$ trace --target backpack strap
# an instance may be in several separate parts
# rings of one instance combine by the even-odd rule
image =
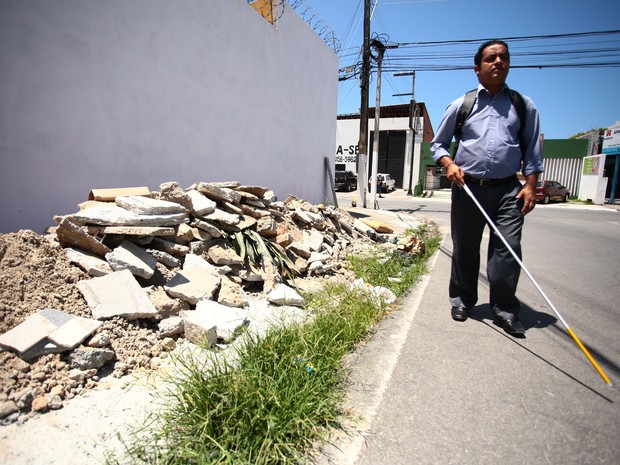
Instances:
[[[466,119],[468,118],[472,111],[475,103],[477,99],[477,88],[469,91],[465,94],[463,102],[460,107],[457,116],[456,124],[454,133],[455,141],[455,145],[453,151],[453,159],[455,158],[458,148],[459,143],[461,139],[462,131],[462,127]]]
[[[525,148],[524,139],[523,135],[525,126],[526,118],[526,108],[524,100],[520,93],[514,90],[510,89],[510,95],[512,103],[515,108],[520,121],[520,128],[518,132],[518,138],[521,151],[522,159],[524,158],[525,154]]]

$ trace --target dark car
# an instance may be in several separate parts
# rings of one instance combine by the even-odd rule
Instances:
[[[542,203],[547,204],[552,200],[559,200],[563,202],[567,201],[569,197],[569,193],[568,189],[556,181],[544,180],[539,180],[537,184],[536,191],[536,197],[537,201],[541,201]]]
[[[357,178],[352,171],[335,171],[335,190],[343,190],[349,192],[356,189],[357,185]]]

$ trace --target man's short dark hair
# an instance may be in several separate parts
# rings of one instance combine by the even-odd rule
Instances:
[[[476,66],[481,66],[481,64],[483,53],[486,48],[492,45],[496,45],[497,44],[505,46],[508,53],[508,57],[510,56],[508,46],[504,41],[497,39],[493,39],[483,43],[478,49],[478,50],[474,57],[474,62]]]

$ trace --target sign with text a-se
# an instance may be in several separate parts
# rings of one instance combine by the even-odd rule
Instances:
[[[605,130],[603,135],[602,154],[616,154],[620,153],[620,128],[612,128]]]
[[[338,145],[335,156],[335,163],[355,163],[357,160],[357,156],[359,153],[359,146],[351,144],[352,145]]]

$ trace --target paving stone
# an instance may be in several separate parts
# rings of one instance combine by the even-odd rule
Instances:
[[[74,316],[56,309],[47,308],[29,317],[22,323],[0,336],[0,345],[13,349],[21,356],[30,358],[41,353],[53,353],[72,349],[76,347],[89,336],[97,330],[102,323],[98,321]]]
[[[85,298],[94,317],[99,320],[107,319],[119,316],[129,320],[141,318],[151,318],[157,316],[157,311],[148,296],[146,290],[141,287],[129,270],[121,270],[105,276],[79,281],[76,285]]]

